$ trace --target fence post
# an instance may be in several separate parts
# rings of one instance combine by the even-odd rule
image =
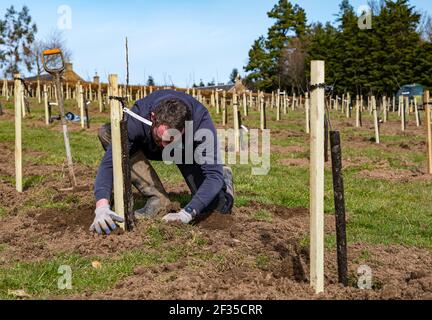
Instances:
[[[405,118],[406,114],[405,107],[406,98],[405,100],[404,98],[401,104],[400,112],[401,118],[401,130],[404,131],[405,131],[406,127],[406,123]]]
[[[374,124],[375,132],[375,142],[380,145],[379,125],[378,120],[378,115],[376,101],[375,95],[370,98],[373,100],[371,100],[373,111]]]
[[[280,121],[281,120],[280,103],[280,90],[279,88],[277,92],[276,103],[276,121]]]
[[[81,126],[83,128],[85,128],[85,121],[84,116],[85,118],[84,111],[84,95],[83,88],[80,84],[79,86],[79,90],[78,94],[79,98],[79,103]]]
[[[244,116],[248,116],[248,110],[247,99],[245,91],[243,94],[243,104],[244,112]]]
[[[99,83],[98,88],[98,98],[99,108],[99,112],[102,113],[103,111],[103,106],[102,91],[102,87],[101,83]]]
[[[225,126],[226,126],[227,122],[227,116],[226,99],[226,91],[223,91],[222,106],[222,125]]]
[[[260,127],[262,131],[266,129],[266,105],[263,97],[260,101]]]
[[[14,75],[14,87],[15,121],[15,171],[16,185],[16,189],[19,193],[23,193],[22,174],[22,109],[23,98],[22,97],[23,93],[22,88],[22,84],[20,80],[17,79],[21,77],[19,73]]]
[[[235,143],[235,148],[236,152],[239,152],[240,150],[240,128],[238,110],[238,98],[236,92],[234,92],[233,95],[232,99],[232,103],[234,122]]]
[[[385,95],[383,98],[383,122],[386,123],[387,121],[387,117],[388,113],[387,108],[387,98]]]
[[[346,117],[348,120],[351,116],[351,112],[350,108],[351,102],[351,98],[350,93],[347,94],[346,109]]]
[[[414,97],[414,103],[416,122],[416,126],[419,127],[420,127],[421,123],[420,122],[419,109],[418,111],[417,97]]]
[[[115,212],[119,215],[124,218],[125,216],[124,200],[123,187],[124,186],[122,164],[121,137],[120,123],[122,119],[122,112],[120,102],[113,99],[110,101],[110,105],[112,145],[113,176],[113,184],[115,208]],[[110,91],[113,96],[118,96],[119,92],[118,83],[118,75],[109,75],[109,81]],[[123,229],[125,229],[125,225],[123,223],[119,225]]]
[[[424,96],[424,102],[426,106],[425,108],[426,116],[427,135],[428,163],[428,173],[432,175],[432,137],[431,116],[431,108],[429,103],[430,95],[429,91],[425,91]]]
[[[309,134],[310,134],[310,104],[309,93],[306,93],[305,96],[305,118],[306,116],[305,123],[306,133]]]
[[[324,292],[324,122],[325,104],[324,88],[317,87],[311,91],[311,114],[310,161],[310,283],[317,294]],[[324,84],[325,66],[324,61],[311,61],[311,86]]]
[[[219,92],[216,88],[215,98],[216,102],[215,100],[216,106],[216,114],[219,115],[220,113],[220,103],[219,96]]]

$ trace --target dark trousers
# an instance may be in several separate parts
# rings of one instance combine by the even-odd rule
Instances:
[[[193,197],[195,195],[204,181],[205,177],[200,166],[196,165],[178,164],[177,166],[179,169],[189,188]],[[232,210],[234,202],[233,196],[226,192],[228,191],[225,182],[221,191],[220,191],[212,202],[202,213],[210,213],[216,211],[225,214],[230,214]],[[111,124],[105,124],[100,128],[98,136],[105,151],[111,143]],[[142,151],[147,159],[155,161],[162,161],[162,151],[151,151],[147,148],[136,150],[131,150],[131,158],[136,152]]]

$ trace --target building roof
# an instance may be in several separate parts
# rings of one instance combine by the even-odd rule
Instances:
[[[85,82],[73,69],[73,64],[71,63],[66,63],[65,66],[65,70],[63,73],[62,77],[64,81],[71,82],[76,82],[80,81],[81,82]],[[45,81],[51,81],[54,79],[53,78],[50,74],[44,73],[39,76],[40,80]],[[38,77],[38,76],[33,76],[25,79],[27,81],[37,81]]]
[[[235,83],[210,86],[198,87],[198,89],[203,90],[222,90],[230,92],[234,92],[235,91],[238,93],[242,93],[247,91],[247,89],[244,85],[239,75],[238,75],[236,79],[235,78]]]
[[[206,86],[200,87],[196,87],[196,89],[205,90],[223,90],[227,91],[231,90],[234,86],[234,84],[224,84],[222,85]]]

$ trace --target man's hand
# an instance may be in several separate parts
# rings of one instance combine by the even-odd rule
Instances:
[[[90,228],[90,232],[97,232],[100,236],[104,231],[108,235],[117,228],[116,222],[123,223],[124,219],[111,210],[109,205],[99,206],[95,211],[96,216],[93,223]]]
[[[171,213],[163,217],[162,220],[163,221],[167,223],[172,222],[181,222],[185,224],[189,224],[193,219],[192,215],[184,210],[182,210],[177,213]]]

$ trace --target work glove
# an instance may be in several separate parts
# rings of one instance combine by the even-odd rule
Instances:
[[[174,222],[181,222],[185,224],[189,224],[194,218],[192,214],[187,212],[185,209],[184,209],[177,213],[171,213],[167,215],[162,218],[162,221],[167,223]]]
[[[90,232],[97,232],[100,236],[104,231],[108,235],[117,228],[116,222],[123,223],[124,219],[111,210],[109,205],[105,205],[100,207],[95,210],[95,218],[93,223],[90,228]]]

